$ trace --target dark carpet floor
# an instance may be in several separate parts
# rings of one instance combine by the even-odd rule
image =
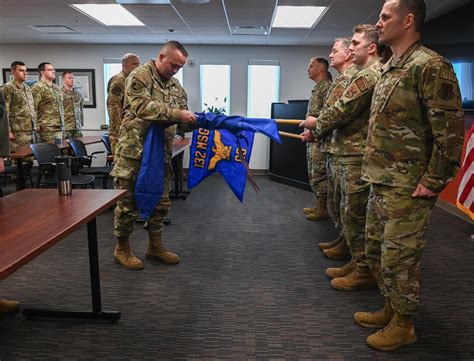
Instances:
[[[374,352],[364,341],[371,332],[354,324],[352,316],[355,311],[379,309],[383,301],[377,291],[345,293],[331,289],[323,271],[328,267],[344,263],[325,259],[317,246],[317,242],[334,239],[336,232],[329,221],[309,222],[300,210],[311,203],[310,193],[272,182],[261,176],[256,178],[262,190],[257,196],[248,188],[242,205],[238,202],[219,176],[213,176],[193,190],[187,201],[174,200],[171,214],[172,223],[165,231],[166,245],[180,255],[181,263],[174,267],[147,261],[143,271],[129,271],[115,264],[112,257],[114,242],[112,234],[113,211],[107,211],[98,218],[99,246],[103,304],[105,310],[120,310],[123,316],[118,323],[82,321],[30,320],[18,315],[0,319],[0,360],[208,360],[215,359],[254,360],[364,360],[368,359],[433,360],[474,360],[474,243],[468,238],[474,230],[470,224],[438,208],[434,210],[428,236],[428,245],[422,261],[422,299],[421,314],[415,318],[419,342],[391,353]],[[82,228],[2,282],[0,288],[2,298],[19,299],[25,307],[64,309],[90,309],[90,292],[86,227]],[[143,258],[146,245],[146,233],[138,224],[131,240],[135,253]]]

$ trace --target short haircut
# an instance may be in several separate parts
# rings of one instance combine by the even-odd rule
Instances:
[[[11,64],[10,68],[12,72],[13,71],[17,69],[15,68],[18,66],[26,66],[24,62],[20,61],[13,61]]]
[[[63,78],[68,74],[72,74],[74,73],[70,70],[67,70],[62,72],[61,77]]]
[[[52,65],[51,63],[47,62],[43,62],[39,64],[38,67],[38,71],[41,76],[41,72],[44,71],[45,71],[46,64],[47,65]]]
[[[178,50],[186,57],[188,56],[188,52],[186,51],[184,47],[180,42],[176,41],[170,41],[166,43],[165,43],[161,49],[160,48],[160,53],[164,51],[174,49]]]
[[[348,50],[351,44],[351,38],[349,37],[339,37],[334,40],[335,44],[337,42],[341,42],[341,43],[346,50]]]
[[[382,52],[384,48],[384,46],[379,42],[379,38],[377,29],[375,25],[369,24],[361,24],[354,26],[353,31],[354,33],[358,33],[363,34],[363,38],[367,40],[370,44],[374,43],[377,47],[377,52],[379,56]]]
[[[132,58],[138,58],[139,60],[139,56],[133,53],[127,53],[123,55],[121,61],[122,61],[122,65],[125,64],[126,61]]]
[[[421,33],[423,25],[425,20],[426,14],[426,5],[424,0],[397,0],[397,9],[400,15],[405,16],[410,13],[414,15],[415,28],[417,32]],[[392,1],[394,0],[387,0],[384,2]]]
[[[315,56],[314,61],[318,62],[318,63],[323,65],[325,71],[327,72],[329,68],[329,64],[328,60],[322,57],[316,57]]]

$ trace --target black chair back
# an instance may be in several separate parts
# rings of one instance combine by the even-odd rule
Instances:
[[[109,134],[104,134],[100,136],[100,138],[104,145],[108,154],[110,155],[112,154],[110,142]]]
[[[51,186],[55,187],[57,184],[55,175],[56,169],[56,156],[62,156],[61,150],[54,144],[50,143],[38,143],[34,144],[30,144],[33,153],[39,165],[39,170],[37,183],[37,187],[42,186]],[[93,183],[95,179],[93,175],[89,175],[75,174],[78,172],[74,170],[75,166],[74,163],[77,158],[73,158],[72,172],[73,174],[72,181],[72,185],[86,187],[90,184],[93,189],[94,187]],[[53,177],[43,180],[44,172],[49,171]]]
[[[88,154],[85,145],[80,141],[76,139],[68,139],[65,141],[67,141],[71,148],[75,156],[79,158],[79,161],[80,165],[90,167],[91,165],[92,160],[88,156]]]
[[[38,143],[34,144],[30,144],[30,147],[38,163],[38,164],[53,163],[55,162],[55,156],[62,156],[61,151],[55,144],[49,143]]]

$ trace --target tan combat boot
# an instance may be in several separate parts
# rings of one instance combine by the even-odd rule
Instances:
[[[386,298],[384,308],[380,310],[373,312],[356,312],[354,315],[354,319],[357,324],[363,327],[370,328],[382,328],[388,325],[392,318],[393,318],[394,312],[392,308],[391,304],[388,298]]]
[[[336,268],[336,267],[327,268],[325,272],[326,275],[331,279],[343,277],[349,274],[356,269],[356,264],[354,260],[351,260],[350,262],[341,267]]]
[[[369,267],[364,267],[356,266],[355,270],[349,274],[343,277],[338,278],[334,278],[331,282],[331,287],[338,290],[345,291],[351,291],[367,289],[371,289],[376,287],[376,281],[370,271]]]
[[[114,258],[115,262],[123,266],[128,269],[135,270],[140,270],[144,268],[144,264],[138,257],[134,256],[131,251],[128,239],[117,239],[116,247],[114,253]]]
[[[325,219],[329,218],[329,215],[327,211],[326,204],[326,197],[322,198],[317,198],[316,201],[315,205],[313,208],[312,212],[308,213],[307,214],[307,219],[313,221],[325,220]]]
[[[341,260],[350,257],[350,253],[349,249],[345,240],[344,241],[339,243],[335,246],[331,248],[323,250],[323,253],[327,258],[335,260]]]
[[[318,244],[319,247],[321,251],[324,251],[326,249],[332,248],[338,245],[339,243],[344,241],[345,243],[345,239],[344,236],[342,232],[340,232],[336,239],[330,242],[323,242]]]
[[[307,207],[303,208],[303,213],[306,214],[314,213],[316,210],[316,206],[312,207]]]
[[[17,313],[19,310],[19,305],[20,305],[18,301],[0,300],[0,316],[3,316]]]
[[[150,238],[145,256],[146,259],[149,260],[160,261],[169,264],[177,264],[180,260],[179,256],[172,252],[171,252],[163,246],[160,238],[150,236]]]
[[[402,346],[412,344],[417,341],[417,337],[411,317],[408,315],[402,315],[395,312],[393,317],[386,327],[367,337],[367,341],[368,345],[376,349],[383,351],[389,351],[397,349]]]

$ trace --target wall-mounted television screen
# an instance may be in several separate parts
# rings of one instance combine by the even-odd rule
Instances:
[[[463,108],[466,110],[474,110],[474,62],[453,62],[454,71],[455,71],[459,82],[461,93]]]

